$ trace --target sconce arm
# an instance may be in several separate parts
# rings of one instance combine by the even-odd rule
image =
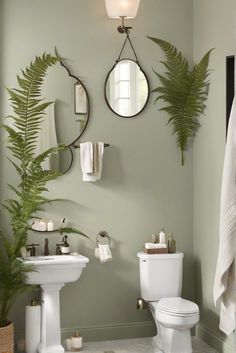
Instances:
[[[132,27],[125,26],[125,16],[120,16],[121,20],[122,20],[122,24],[117,28],[118,32],[122,34],[126,33],[127,35],[130,34],[130,29],[131,31]]]

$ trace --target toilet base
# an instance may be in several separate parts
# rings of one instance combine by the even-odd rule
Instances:
[[[159,334],[158,334],[152,337],[152,339],[153,345],[159,348],[161,348],[161,338]]]
[[[164,353],[192,353],[192,351],[191,330],[189,329],[178,330],[170,328],[165,327],[161,324],[160,323],[161,331],[161,348],[163,352]]]

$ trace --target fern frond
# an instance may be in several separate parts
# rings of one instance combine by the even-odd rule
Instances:
[[[89,239],[89,236],[87,235],[77,228],[71,227],[61,227],[59,230],[59,232],[61,235],[66,234],[76,234],[81,235]]]
[[[58,144],[57,146],[50,148],[40,154],[33,160],[32,164],[35,165],[41,165],[45,160],[48,157],[52,154],[55,154],[63,151],[67,149],[68,147],[67,145],[63,144]]]
[[[41,87],[48,68],[58,62],[58,58],[54,57],[49,54],[43,54],[43,57],[36,57],[35,61],[24,71],[22,69],[22,77],[18,76],[17,78],[20,89],[8,89],[8,94],[9,92],[12,107],[16,115],[14,118],[14,125],[22,140],[21,143],[15,143],[14,148],[17,148],[15,155],[16,158],[21,159],[22,156],[27,159],[33,157],[35,149],[35,139],[37,136],[39,131],[39,127],[46,109],[52,102],[44,102],[39,98],[41,94]],[[17,152],[20,148],[21,154]]]
[[[188,61],[176,47],[166,41],[157,38],[149,37],[148,38],[158,45],[164,52],[167,60],[161,62],[167,71],[162,75],[154,71],[162,86],[159,86],[152,91],[158,94],[155,103],[159,100],[162,100],[167,104],[159,110],[167,112],[169,116],[168,124],[172,126],[173,132],[177,137],[177,144],[181,152],[182,165],[184,165],[184,159],[183,155],[187,148],[189,140],[192,139],[200,125],[199,121],[197,119],[204,111],[208,92],[207,89],[209,72],[208,68],[210,55],[213,49],[209,50],[192,70],[189,70]]]

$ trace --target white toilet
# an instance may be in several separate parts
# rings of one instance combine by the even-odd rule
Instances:
[[[160,349],[165,353],[192,353],[191,330],[199,321],[199,308],[195,303],[181,298],[182,284],[183,261],[184,253],[166,254],[147,254],[140,251],[137,255],[139,259],[141,296],[148,304],[156,324],[157,328],[157,339],[161,346]]]

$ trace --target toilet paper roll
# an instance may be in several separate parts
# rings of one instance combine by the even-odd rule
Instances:
[[[37,353],[37,347],[40,342],[41,330],[41,306],[39,305],[35,306],[31,306],[27,305],[26,308],[25,315],[26,313],[25,322],[25,347],[26,353]]]

